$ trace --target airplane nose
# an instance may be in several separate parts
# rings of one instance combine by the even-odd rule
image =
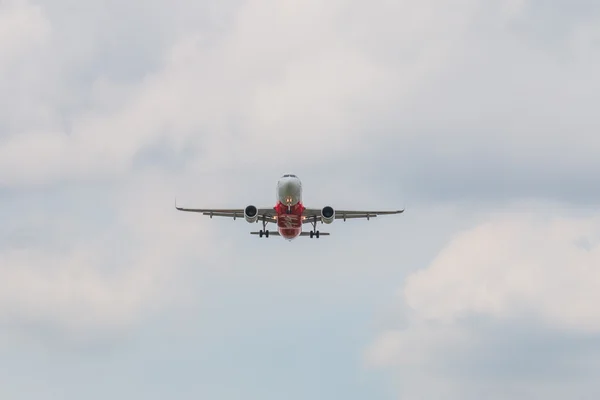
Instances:
[[[296,191],[294,183],[292,180],[286,180],[282,181],[279,188],[279,195],[283,203],[288,205],[293,203],[294,198],[296,195]]]
[[[283,183],[283,189],[287,192],[289,192],[292,188],[292,183],[289,181],[287,181]]]

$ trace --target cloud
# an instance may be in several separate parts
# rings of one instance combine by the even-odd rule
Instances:
[[[66,343],[73,344],[121,336],[151,316],[177,304],[201,299],[194,291],[192,282],[218,263],[206,250],[221,248],[208,233],[208,226],[188,218],[178,218],[172,204],[173,182],[156,174],[148,175],[140,174],[119,184],[112,183],[104,187],[105,192],[88,188],[75,197],[73,190],[62,190],[57,197],[46,191],[46,202],[38,201],[17,204],[11,209],[21,211],[23,218],[14,213],[4,220],[0,253],[0,325],[5,327],[4,332],[17,332],[22,336],[42,338],[49,332]],[[224,255],[219,262],[227,262]]]
[[[192,151],[198,161],[185,164],[191,171],[227,166],[235,160],[238,165],[283,165],[300,163],[307,152],[288,152],[293,137],[308,149],[314,164],[360,153],[376,132],[366,129],[372,122],[372,109],[388,103],[399,89],[409,97],[440,67],[452,47],[443,42],[450,35],[458,41],[462,30],[451,32],[471,15],[472,1],[460,5],[465,14],[441,25],[433,23],[449,11],[430,2],[419,6],[404,2],[401,6],[385,4],[385,16],[375,34],[369,31],[364,14],[373,10],[356,4],[306,2],[299,6],[268,1],[256,1],[242,5],[224,19],[226,28],[215,35],[213,24],[179,30],[177,35],[168,35],[153,53],[151,67],[141,69],[135,79],[126,81],[107,70],[91,72],[87,81],[73,79],[69,74],[81,75],[78,68],[84,68],[93,61],[101,63],[106,59],[104,52],[113,38],[93,23],[81,31],[84,38],[94,34],[85,60],[77,56],[82,44],[72,43],[66,50],[61,41],[66,40],[63,25],[71,29],[80,28],[58,17],[61,6],[45,6],[44,22],[52,28],[45,39],[50,49],[28,62],[36,66],[38,74],[58,83],[54,86],[42,85],[50,96],[44,104],[47,121],[34,125],[19,118],[18,130],[4,139],[0,151],[0,180],[5,185],[51,182],[68,178],[93,178],[125,173],[141,149],[160,142],[172,146],[177,154]],[[377,37],[383,37],[389,46],[404,49],[410,57],[391,58]],[[395,25],[419,31],[411,35],[385,36]],[[357,30],[338,30],[341,17],[348,17]],[[13,115],[27,115],[32,105],[11,106]],[[20,91],[37,98],[39,87],[33,85]],[[432,42],[425,48],[416,48],[415,36]],[[123,21],[118,18],[112,21],[117,32]],[[124,44],[132,46],[139,43],[128,36]],[[35,157],[19,157],[27,148]],[[127,61],[119,61],[122,70],[130,67]],[[112,50],[119,54],[123,45],[118,43]],[[150,11],[145,17],[151,22],[156,15]],[[176,7],[175,15],[183,12]]]
[[[49,44],[49,37],[52,33],[52,27],[50,21],[45,17],[41,7],[22,2],[3,2],[0,6],[0,92],[0,145],[6,136],[12,136],[18,133],[25,125],[30,126],[48,123],[49,116],[48,101],[53,101],[47,88],[52,85],[47,83],[42,75],[38,75],[40,71],[39,61],[48,55],[46,51]],[[48,63],[45,68],[52,69],[52,64]]]
[[[48,22],[42,14],[40,7],[27,4],[20,6],[4,2],[0,7],[1,12],[0,17],[0,47],[0,65],[9,67],[14,63],[18,62],[22,56],[44,44],[46,35],[48,35],[50,28]]]
[[[598,86],[595,45],[598,36],[597,9],[582,9],[582,1],[568,7],[531,1],[492,1],[461,0],[449,6],[435,0],[366,3],[308,1],[301,4],[261,0],[241,3],[185,1],[166,6],[159,2],[87,2],[85,8],[66,1],[2,3],[0,32],[0,188],[34,197],[41,186],[66,193],[74,185],[101,185],[117,196],[130,196],[130,203],[101,208],[104,218],[82,226],[67,212],[58,219],[10,223],[14,230],[37,231],[36,241],[25,250],[3,248],[5,282],[20,282],[23,290],[7,288],[3,300],[5,322],[15,318],[15,312],[28,321],[53,320],[69,329],[105,325],[126,325],[174,293],[163,282],[182,278],[172,265],[187,262],[199,252],[191,238],[205,235],[191,226],[183,228],[166,213],[176,189],[169,181],[203,183],[194,194],[200,204],[228,202],[259,189],[246,179],[281,171],[304,169],[322,184],[313,186],[315,193],[349,180],[343,195],[356,202],[355,189],[369,181],[380,183],[395,205],[400,200],[396,185],[415,198],[450,204],[458,198],[476,202],[483,198],[510,200],[526,197],[597,201],[594,171],[598,170],[597,105]],[[593,262],[594,253],[554,242],[564,258],[536,256],[537,264],[526,258],[528,250],[509,240],[520,229],[535,249],[545,244],[531,239],[553,228],[508,215],[453,243],[427,271],[413,277],[406,291],[420,318],[451,324],[465,313],[511,319],[516,311],[534,315],[544,323],[577,331],[595,331],[599,320],[585,298],[591,295],[585,262]],[[507,267],[503,280],[488,280],[508,252],[524,257],[527,268]],[[565,280],[574,280],[572,297],[563,304],[548,294]],[[472,274],[471,290],[464,293],[459,275],[444,275],[449,267]],[[473,251],[469,244],[477,240],[497,256],[493,260]],[[113,249],[120,243],[132,244],[112,259],[98,241]],[[557,225],[584,232],[582,221],[553,221]],[[575,261],[575,275],[559,276],[565,263]],[[68,201],[90,204],[95,200],[79,192]],[[444,336],[464,338],[464,330],[452,328]],[[42,240],[48,236],[63,237],[68,246]],[[51,225],[70,226],[78,233],[57,232]],[[144,186],[119,187],[144,176]],[[343,171],[336,182],[318,176]],[[461,251],[481,259],[465,264]],[[544,267],[553,273],[533,284]],[[221,183],[226,180],[243,182],[232,188]],[[423,337],[437,338],[423,326]],[[207,187],[219,187],[209,193],[200,193]],[[100,234],[96,226],[108,224]],[[91,218],[85,210],[79,218]]]
[[[595,351],[600,333],[600,313],[596,305],[600,300],[596,289],[600,283],[600,218],[596,212],[579,212],[539,203],[496,213],[479,225],[456,234],[427,267],[409,275],[399,294],[398,302],[403,305],[402,327],[388,330],[380,335],[367,352],[367,359],[370,364],[398,369],[401,375],[412,369],[411,375],[421,383],[438,376],[454,386],[449,392],[454,396],[476,396],[481,391],[503,385],[499,393],[521,396],[527,393],[540,393],[544,384],[560,379],[562,391],[571,379],[579,379],[587,385],[591,384],[590,372],[595,364],[589,362],[588,354]],[[410,391],[418,389],[409,383]]]
[[[597,158],[600,142],[594,132],[598,130],[598,121],[592,108],[596,102],[600,81],[594,71],[598,62],[597,51],[591,50],[598,36],[598,8],[587,9],[589,2],[566,3],[562,2],[545,3],[526,1],[511,11],[500,12],[501,6],[508,6],[510,2],[496,2],[480,3],[459,26],[462,35],[450,35],[445,55],[436,71],[418,80],[417,89],[409,95],[399,89],[384,108],[378,109],[379,119],[370,128],[384,134],[372,139],[385,144],[377,155],[379,163],[372,164],[376,173],[393,169],[406,190],[422,201],[509,201],[519,198],[548,198],[567,202],[596,203],[598,196],[592,171],[598,169]]]
[[[543,322],[556,327],[594,332],[600,332],[600,312],[594,305],[597,294],[595,289],[600,282],[600,226],[600,217],[567,218],[556,215],[546,219],[531,213],[517,214],[497,215],[492,221],[458,235],[439,255],[429,267],[409,277],[406,284],[405,293],[407,304],[423,318],[444,321],[452,321],[471,314],[482,314],[500,318],[526,317],[529,313],[541,318]]]
[[[120,9],[113,3],[93,3],[82,9],[65,2],[42,2],[39,8],[20,1],[5,15],[11,46],[22,52],[38,43],[39,51],[29,51],[27,58],[11,57],[9,64],[15,66],[0,83],[3,93],[19,93],[23,102],[5,94],[2,123],[8,125],[0,140],[0,182],[6,186],[117,176],[127,172],[147,147],[167,146],[174,157],[186,158],[178,166],[195,172],[235,165],[283,167],[301,164],[308,153],[314,165],[324,165],[335,159],[359,159],[375,175],[383,160],[385,168],[394,168],[404,188],[426,198],[547,196],[560,199],[595,198],[590,171],[597,168],[596,118],[593,110],[600,82],[595,75],[594,41],[598,34],[596,9],[578,1],[566,12],[560,4],[542,7],[539,2],[506,0],[487,2],[464,0],[447,7],[436,1],[383,3],[376,7],[350,2],[288,4],[263,0],[244,3],[181,3],[163,10],[157,2],[138,9],[135,1]],[[291,138],[301,142],[302,152],[289,151]],[[567,190],[554,183],[557,178],[571,182]],[[137,33],[126,34],[134,21]],[[561,29],[548,31],[559,20]],[[33,157],[19,156],[28,150]],[[25,17],[29,24],[16,23]]]

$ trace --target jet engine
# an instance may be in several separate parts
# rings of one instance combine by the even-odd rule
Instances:
[[[334,221],[335,217],[335,212],[333,208],[329,206],[325,206],[321,211],[321,218],[322,222],[326,224],[330,224]]]
[[[244,213],[244,217],[248,223],[255,223],[258,219],[258,211],[256,207],[252,205],[250,205],[245,208]]]

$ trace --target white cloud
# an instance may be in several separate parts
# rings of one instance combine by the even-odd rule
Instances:
[[[600,311],[595,305],[600,299],[596,289],[600,283],[600,217],[567,218],[556,215],[545,218],[531,214],[500,214],[487,223],[459,235],[445,248],[428,268],[408,277],[404,292],[407,303],[420,318],[449,322],[474,314],[481,314],[501,318],[536,316],[555,327],[596,332],[600,331]]]
[[[178,149],[191,145],[202,157],[192,169],[229,165],[234,162],[239,165],[261,164],[280,165],[301,162],[307,151],[288,151],[295,138],[298,147],[309,149],[314,162],[357,152],[375,133],[364,129],[374,106],[385,104],[401,85],[408,94],[439,67],[449,48],[440,37],[467,17],[463,16],[441,27],[432,22],[446,11],[437,11],[433,2],[423,6],[383,4],[387,13],[380,26],[384,30],[408,24],[421,14],[418,33],[384,38],[390,46],[405,46],[408,53],[418,50],[416,55],[390,64],[384,48],[372,49],[377,41],[364,25],[364,8],[354,5],[312,2],[296,4],[267,1],[258,1],[245,4],[237,10],[228,27],[217,39],[210,37],[210,30],[184,31],[162,50],[160,67],[134,83],[113,83],[102,75],[95,75],[90,87],[81,88],[74,98],[93,107],[85,110],[80,106],[64,120],[64,109],[69,103],[73,83],[64,73],[50,72],[49,78],[61,82],[48,101],[62,99],[62,103],[45,103],[49,117],[47,124],[33,129],[28,124],[18,127],[19,135],[9,135],[0,148],[0,181],[6,184],[54,181],[68,176],[91,177],[125,172],[138,151],[165,136]],[[339,31],[340,18],[347,16],[364,28],[357,39],[354,31]],[[66,53],[61,49],[61,71],[69,71],[82,62]],[[35,59],[39,75],[43,77],[53,52],[48,51]],[[414,46],[418,37],[428,41],[430,36],[435,37],[425,51]],[[58,32],[50,43],[55,48],[61,46]],[[23,104],[16,114],[23,115],[30,104]],[[40,89],[31,86],[29,95],[36,95]],[[21,157],[26,149],[31,149],[32,157]],[[394,13],[399,13],[404,23],[399,25]]]
[[[411,395],[436,376],[454,387],[447,396],[469,396],[491,387],[496,392],[519,397],[527,393],[541,393],[542,385],[555,379],[551,375],[565,369],[566,364],[585,372],[594,367],[583,362],[581,348],[566,356],[553,340],[568,341],[572,338],[589,337],[600,333],[600,312],[596,306],[600,300],[597,289],[600,285],[600,216],[593,212],[576,212],[564,207],[551,207],[538,203],[495,214],[479,225],[456,234],[427,267],[408,276],[396,300],[405,307],[403,315],[404,327],[383,332],[368,350],[366,356],[369,364],[399,369],[398,375],[408,374],[415,379],[402,379]],[[539,372],[550,361],[555,366],[553,371]],[[542,346],[543,356],[537,353],[532,343]],[[484,371],[494,370],[491,381]],[[506,368],[513,371],[507,381]],[[473,384],[475,374],[479,383]]]
[[[0,180],[4,185],[51,182],[73,176],[87,178],[125,173],[140,150],[165,138],[176,151],[191,150],[197,161],[186,164],[190,171],[234,165],[268,165],[274,167],[301,163],[308,153],[314,162],[365,154],[365,163],[376,158],[369,150],[393,147],[399,168],[409,172],[405,180],[419,179],[419,160],[460,166],[466,158],[504,165],[510,160],[522,170],[538,176],[556,167],[555,159],[561,158],[561,171],[578,176],[597,165],[596,120],[592,109],[598,94],[592,47],[598,31],[591,16],[584,22],[571,18],[571,26],[562,33],[565,45],[545,47],[531,38],[537,34],[525,22],[534,17],[536,26],[548,23],[531,1],[500,0],[492,2],[462,0],[449,6],[436,0],[388,2],[369,4],[341,2],[296,4],[262,0],[240,4],[183,2],[162,11],[158,2],[135,13],[137,2],[129,2],[119,13],[115,6],[92,3],[80,9],[67,2],[42,3],[42,9],[21,2],[2,17],[11,40],[0,46],[24,51],[38,42],[44,46],[23,59],[11,57],[12,73],[3,75],[1,117],[8,131],[0,137]],[[302,142],[303,151],[289,151],[292,138]],[[137,23],[137,34],[128,34],[132,20]],[[131,76],[114,72],[132,70]],[[33,157],[22,157],[27,148]],[[0,60],[0,70],[9,62]]]
[[[23,236],[18,242],[11,244],[11,228],[4,238],[5,244],[0,250],[0,324],[10,327],[37,326],[53,330],[73,343],[106,336],[119,335],[142,322],[149,316],[181,302],[202,301],[192,290],[192,278],[198,278],[218,261],[205,250],[220,248],[208,233],[209,226],[189,217],[182,219],[172,206],[174,190],[173,183],[155,174],[151,176],[138,175],[118,186],[112,186],[111,196],[94,197],[95,192],[72,199],[62,195],[60,201],[66,203],[68,211],[57,211],[48,205],[37,203],[40,209],[29,210],[26,218],[11,217],[4,223],[9,226],[18,226]],[[27,330],[26,335],[44,335],[44,329],[38,332]],[[114,213],[114,217],[99,222],[108,213]]]
[[[0,67],[8,68],[22,61],[21,57],[31,51],[38,50],[46,43],[47,36],[50,32],[50,26],[49,22],[43,15],[41,8],[24,2],[10,3],[12,2],[3,2],[0,6]]]
[[[9,2],[0,3],[0,150],[5,144],[6,136],[14,136],[21,133],[26,129],[37,128],[46,129],[48,125],[53,123],[55,116],[53,112],[55,106],[51,103],[56,100],[51,89],[54,85],[53,79],[47,79],[53,75],[52,71],[55,64],[48,50],[51,44],[52,26],[39,6],[32,5],[27,2]]]
[[[438,1],[323,2],[313,1],[299,3],[261,0],[240,4],[184,2],[166,6],[159,2],[90,2],[78,9],[70,1],[44,2],[41,8],[22,1],[0,8],[0,184],[4,189],[78,178],[80,182],[101,178],[131,180],[136,160],[148,147],[157,146],[181,159],[184,153],[194,155],[182,163],[182,177],[196,183],[200,173],[211,173],[216,184],[222,170],[283,171],[297,165],[333,164],[342,157],[360,156],[356,169],[367,169],[385,147],[397,162],[388,172],[390,176],[406,171],[426,191],[422,166],[452,172],[455,165],[465,165],[464,176],[488,175],[485,169],[471,167],[480,158],[497,162],[507,181],[532,171],[537,178],[564,172],[579,177],[598,166],[595,108],[598,90],[594,45],[599,32],[594,21],[568,29],[564,48],[536,44],[527,28],[533,2],[512,0],[489,2],[466,0],[449,4]],[[464,234],[449,245],[429,269],[410,278],[405,294],[420,328],[404,339],[391,335],[386,341],[417,360],[425,356],[409,343],[425,336],[434,347],[438,336],[424,321],[451,325],[439,331],[461,343],[466,333],[451,326],[464,315],[474,314],[508,319],[526,311],[555,326],[595,332],[600,324],[592,302],[598,248],[588,251],[564,242],[586,231],[593,238],[592,226],[574,219],[538,225],[519,216],[508,216]],[[162,213],[173,198],[157,196],[154,187],[177,192],[162,178],[120,192],[133,198],[110,221],[123,230],[106,240],[135,243],[116,261],[99,257],[107,252],[90,232],[61,254],[47,249],[3,250],[2,280],[6,286],[0,306],[0,318],[50,319],[73,330],[132,323],[147,309],[164,302],[174,293],[163,282],[181,277],[171,266],[196,255],[195,243],[205,232],[183,227]],[[223,197],[207,194],[216,204],[234,189],[222,187]],[[119,266],[114,273],[105,274],[103,268],[112,261]],[[51,224],[67,224],[76,218],[67,216]],[[558,229],[556,238],[539,238]],[[560,288],[569,296],[553,296]]]
[[[71,344],[101,335],[121,335],[161,311],[175,312],[174,303],[200,308],[204,292],[220,292],[205,275],[214,267],[229,290],[223,304],[240,304],[244,322],[254,319],[242,299],[277,280],[273,293],[354,309],[367,295],[385,299],[385,290],[408,264],[419,265],[456,222],[446,217],[452,190],[475,202],[476,195],[517,197],[548,192],[528,190],[537,186],[570,192],[576,201],[584,195],[573,184],[594,191],[600,144],[597,133],[599,15],[593,5],[582,13],[581,2],[541,2],[528,0],[392,1],[181,1],[171,4],[157,0],[105,1],[41,0],[0,2],[0,306],[1,346],[14,347],[4,336],[13,333],[28,345],[52,332]],[[578,385],[560,375],[573,366],[595,372],[598,358],[592,350],[584,361],[573,359],[588,350],[575,339],[598,335],[599,215],[580,217],[558,208],[498,214],[485,223],[457,234],[428,267],[408,277],[397,301],[405,310],[404,328],[386,330],[367,352],[370,363],[399,369],[400,393],[408,398],[506,398],[565,397],[599,387],[593,381]],[[335,243],[295,242],[293,248],[314,255],[308,264],[297,258],[284,266],[267,261],[289,256],[289,242],[228,242],[238,233],[249,240],[248,224],[179,213],[172,209],[173,195],[187,205],[242,207],[247,202],[272,201],[272,179],[283,172],[305,170],[307,197],[313,203],[407,205],[409,210],[392,225],[380,220],[364,228],[379,235],[365,238],[362,223],[330,227]],[[404,198],[430,192],[443,211],[413,215]],[[402,265],[380,263],[364,248],[389,248]],[[554,334],[567,341],[562,356],[552,341],[535,354],[527,352]],[[184,315],[202,330],[205,320]],[[220,304],[211,303],[206,314],[218,314]],[[398,253],[395,243],[405,243],[407,251]],[[392,161],[378,168],[387,151]]]

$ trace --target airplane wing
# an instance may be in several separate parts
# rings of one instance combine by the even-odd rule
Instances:
[[[240,218],[244,219],[244,209],[215,209],[193,208],[189,208],[179,207],[176,203],[175,208],[180,211],[201,213],[201,214],[209,216],[211,219],[213,216],[224,217],[229,217],[234,219]],[[257,211],[258,217],[258,221],[263,221],[263,219],[268,222],[276,223],[277,221],[274,217],[276,214],[274,208],[258,208]]]
[[[387,215],[403,213],[405,209],[401,210],[370,211],[350,210],[339,210],[335,209],[335,219],[343,219],[344,221],[347,219],[365,218],[368,219],[376,217],[380,215]],[[303,213],[303,223],[312,223],[317,219],[321,217],[321,209],[311,208],[306,208]]]

